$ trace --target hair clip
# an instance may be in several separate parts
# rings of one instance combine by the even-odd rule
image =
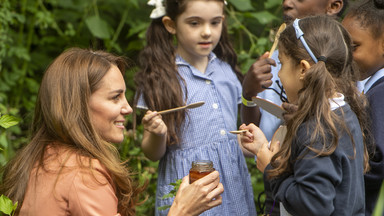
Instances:
[[[293,26],[296,32],[296,35],[297,39],[301,39],[300,40],[304,46],[306,50],[316,64],[318,61],[317,59],[309,47],[305,40],[303,36],[304,34],[302,30],[300,29],[299,24],[300,19],[295,19],[293,23]]]
[[[152,19],[156,19],[166,15],[166,11],[164,6],[163,5],[163,0],[149,0],[147,4],[151,6],[155,6],[155,9],[153,9],[150,15],[151,20]]]

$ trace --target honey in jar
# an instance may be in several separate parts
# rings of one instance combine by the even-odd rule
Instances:
[[[195,181],[207,175],[215,170],[213,167],[213,162],[208,160],[198,160],[192,162],[192,167],[189,172],[189,176],[190,184],[191,184]]]

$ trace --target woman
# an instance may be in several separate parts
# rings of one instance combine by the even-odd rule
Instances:
[[[131,114],[132,110],[125,97],[126,86],[123,77],[126,64],[123,58],[101,51],[91,51],[74,48],[66,51],[56,58],[48,68],[43,78],[38,95],[34,119],[32,126],[32,136],[30,141],[5,168],[0,192],[14,201],[18,201],[20,207],[16,211],[20,215],[134,215],[139,195],[145,189],[133,182],[130,171],[120,162],[118,150],[111,143],[118,143],[123,141],[123,136],[125,116]],[[189,185],[188,179],[184,178],[174,204],[169,213],[176,214],[190,213],[194,215],[212,207],[221,204],[222,185],[219,184],[217,171],[197,184]],[[209,193],[198,193],[202,191],[209,191]],[[184,208],[187,203],[191,208]]]

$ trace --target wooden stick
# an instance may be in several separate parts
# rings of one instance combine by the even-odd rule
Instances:
[[[284,22],[279,28],[275,36],[274,41],[274,42],[270,51],[269,54],[268,58],[271,58],[273,53],[277,47],[280,35],[282,31],[286,28],[286,24]]]
[[[156,113],[163,114],[173,112],[181,110],[186,108],[188,106],[182,106],[180,107],[174,108],[161,111],[159,111]]]
[[[234,131],[229,131],[230,133],[235,134],[241,134],[246,132],[249,130],[236,130]]]

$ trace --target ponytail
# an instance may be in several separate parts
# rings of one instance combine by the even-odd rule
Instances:
[[[147,45],[142,51],[139,56],[139,63],[140,69],[134,79],[135,83],[138,88],[134,103],[136,106],[140,96],[143,96],[149,110],[162,110],[185,105],[184,97],[186,100],[186,88],[185,91],[185,96],[179,81],[184,81],[179,74],[175,61],[175,47],[173,41],[173,35],[168,32],[164,26],[161,18],[158,19],[154,19],[148,28],[146,36]],[[176,135],[179,134],[180,126],[185,118],[185,111],[176,112],[171,115],[167,115],[163,116],[163,120],[166,124],[168,128],[168,132],[167,143],[174,144],[179,142],[179,137]]]

